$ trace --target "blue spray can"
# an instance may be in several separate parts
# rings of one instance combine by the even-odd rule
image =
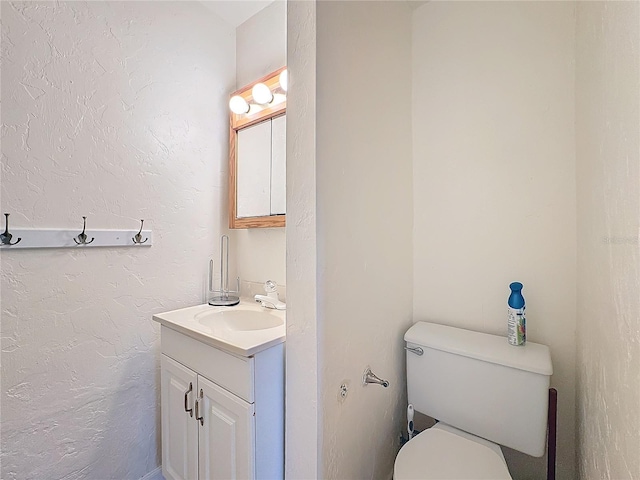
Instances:
[[[514,282],[509,285],[511,293],[508,299],[508,340],[511,345],[524,345],[526,340],[525,300],[522,294],[523,285],[518,282]]]

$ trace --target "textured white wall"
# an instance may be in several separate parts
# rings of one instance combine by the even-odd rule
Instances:
[[[287,25],[286,2],[277,0],[250,18],[236,29],[236,67],[237,89],[249,84],[287,64]],[[246,229],[232,231],[238,274],[243,281],[263,283],[270,279],[275,281],[280,285],[286,285],[286,247],[285,228],[272,228],[268,229]]]
[[[574,54],[575,4],[562,2],[430,2],[413,12],[413,72],[414,320],[429,320],[475,330],[506,335],[506,304],[511,280],[523,281],[527,307],[528,339],[550,345],[554,367],[553,385],[559,389],[559,479],[574,478],[574,402],[576,303],[575,151],[574,142]],[[510,453],[506,456],[515,478],[543,478],[545,462]]]
[[[322,479],[390,479],[406,407],[405,366],[402,337],[411,323],[412,241],[411,138],[411,14],[408,2],[319,2],[317,6],[317,126],[317,185],[318,321],[320,328],[322,435]],[[390,388],[362,385],[362,375],[368,364],[377,375],[390,381]],[[350,387],[345,400],[339,396],[339,387],[344,381]]]
[[[236,32],[236,81],[238,89],[285,65],[287,60],[287,6],[284,0],[276,0],[265,8],[237,27]]]
[[[577,9],[576,125],[578,212],[578,406],[577,416],[579,477],[583,479],[640,479],[640,133],[640,2],[579,2]]]
[[[317,310],[316,205],[316,1],[288,1],[287,6],[288,54],[291,86],[287,101],[287,223],[286,227],[287,245],[287,309],[285,441],[285,475],[287,479],[321,479],[322,412],[319,405],[319,342]]]
[[[140,217],[154,232],[154,245],[147,249],[115,249],[24,251],[2,251],[2,478],[137,479],[159,464],[158,385],[159,332],[151,314],[201,302],[206,264],[225,222],[228,133],[227,96],[235,84],[234,31],[197,2],[2,2],[2,210],[12,213],[13,226],[80,228],[83,214],[92,228],[136,228]]]

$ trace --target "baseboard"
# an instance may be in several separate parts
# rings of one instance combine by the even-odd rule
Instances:
[[[162,474],[162,467],[160,466],[143,476],[140,480],[164,480],[164,478]]]

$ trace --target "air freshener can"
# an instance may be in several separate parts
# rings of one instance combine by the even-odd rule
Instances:
[[[511,293],[508,300],[508,340],[511,345],[523,345],[526,341],[526,329],[525,306],[525,300],[521,293],[523,286],[520,282],[514,282],[510,284]]]
[[[508,308],[508,340],[511,345],[523,345],[526,341],[526,321],[524,313],[524,309],[518,309]]]

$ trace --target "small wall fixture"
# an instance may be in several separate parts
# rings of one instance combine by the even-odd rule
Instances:
[[[142,239],[142,232],[144,220],[142,218],[141,221],[140,229],[137,234],[133,237],[132,238],[133,243],[136,244],[142,244],[148,241],[148,237],[143,240]]]
[[[88,237],[86,233],[86,216],[83,216],[83,229],[81,233],[75,237],[73,238],[74,242],[78,245],[87,245],[92,243],[95,239],[95,237],[92,237],[90,241],[87,241]]]
[[[14,243],[11,243],[13,236],[9,231],[9,213],[5,213],[5,230],[0,236],[0,241],[1,245],[12,246],[17,244],[23,239],[19,237]]]
[[[380,378],[372,372],[370,367],[368,365],[363,374],[363,386],[366,386],[368,384],[377,384],[382,386],[386,388],[390,385],[388,381]]]

